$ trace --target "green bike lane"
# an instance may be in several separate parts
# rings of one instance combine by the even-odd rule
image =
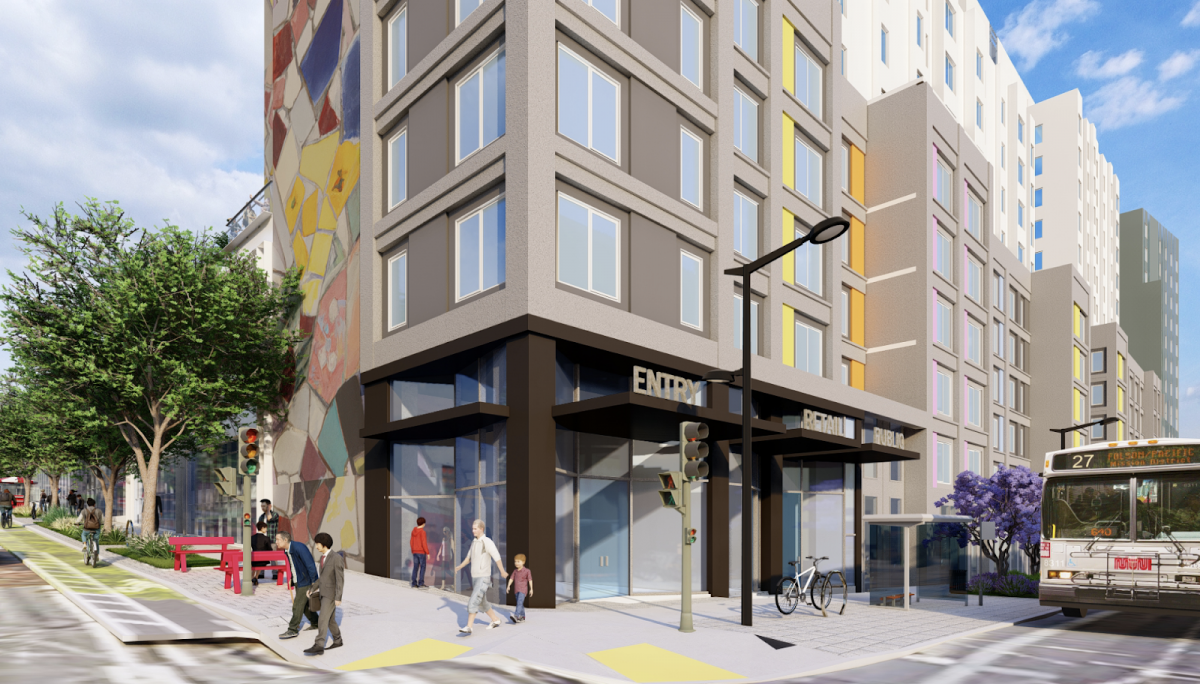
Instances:
[[[0,529],[0,546],[20,557],[26,566],[124,643],[219,638],[248,638],[257,639],[257,635],[160,584],[102,561],[94,568],[86,565],[81,546],[75,549],[28,529]]]

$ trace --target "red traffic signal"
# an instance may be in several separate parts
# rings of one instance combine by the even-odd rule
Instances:
[[[243,525],[247,527],[251,526],[252,522],[252,517],[250,513],[245,513],[243,517]]]
[[[244,442],[251,444],[257,443],[258,437],[258,433],[257,429],[253,428],[246,428],[244,435]]]
[[[685,542],[690,545],[695,543],[697,539],[697,531],[695,528],[691,528],[686,531],[686,538]]]

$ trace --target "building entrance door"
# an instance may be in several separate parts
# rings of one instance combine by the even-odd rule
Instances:
[[[579,478],[579,598],[583,600],[629,594],[629,482],[624,480],[607,480]]]

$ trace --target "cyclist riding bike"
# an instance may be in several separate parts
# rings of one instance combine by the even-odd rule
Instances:
[[[15,497],[7,487],[3,492],[0,492],[0,516],[5,527],[11,527],[13,522],[13,507],[15,503]]]
[[[95,566],[99,556],[99,536],[102,523],[102,514],[95,506],[94,498],[87,498],[86,506],[78,516],[77,522],[82,525],[82,539],[84,543],[85,564],[90,563]]]

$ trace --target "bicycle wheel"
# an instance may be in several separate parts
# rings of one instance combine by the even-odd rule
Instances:
[[[828,606],[832,599],[832,589],[829,583],[829,574],[815,579],[810,590],[810,599],[814,608],[824,611]]]
[[[827,578],[829,582],[832,596],[837,597],[839,593],[843,605],[839,611],[839,615],[843,614],[848,602],[848,586],[844,574],[840,571],[833,571]]]
[[[791,614],[796,608],[799,602],[799,588],[794,578],[783,578],[780,583],[780,591],[775,597],[777,607],[782,614]]]

